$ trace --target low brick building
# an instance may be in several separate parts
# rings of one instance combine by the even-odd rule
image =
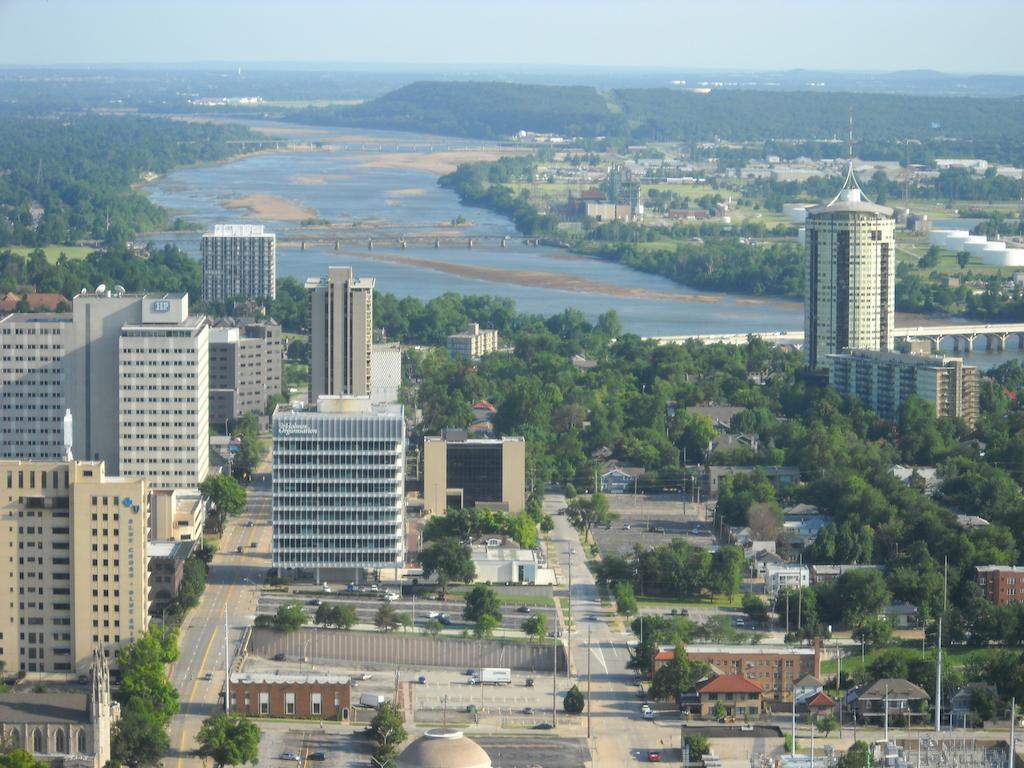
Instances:
[[[1018,566],[1010,566],[990,565],[977,567],[977,582],[982,589],[987,599],[996,604],[1003,605],[1010,603],[1024,602],[1024,567]]]
[[[347,676],[318,673],[300,674],[261,675],[244,673],[232,673],[230,689],[230,710],[236,713],[253,717],[298,718],[332,720],[348,720],[351,712],[351,681]]]
[[[761,713],[763,690],[761,685],[740,675],[719,675],[697,684],[696,688],[699,698],[700,714],[703,719],[713,718],[716,707],[721,703],[727,718],[755,717]]]
[[[687,646],[686,653],[689,659],[703,661],[709,664],[716,675],[739,675],[758,684],[764,689],[764,699],[790,701],[795,683],[807,675],[820,676],[821,650],[820,641],[813,646],[753,645],[714,645],[694,644]],[[663,646],[656,653],[654,663],[655,671],[674,656],[674,646]]]

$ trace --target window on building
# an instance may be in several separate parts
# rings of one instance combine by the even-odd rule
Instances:
[[[311,715],[321,715],[322,703],[321,693],[311,693]]]
[[[269,692],[259,692],[259,715],[269,715]]]
[[[295,715],[295,694],[291,692],[285,692],[285,715]]]

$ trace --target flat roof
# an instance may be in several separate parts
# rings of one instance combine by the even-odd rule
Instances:
[[[349,684],[351,680],[350,676],[315,672],[306,674],[294,673],[273,674],[265,673],[242,672],[231,673],[231,684]]]
[[[686,644],[686,652],[691,655],[695,653],[706,654],[725,654],[749,656],[766,655],[814,655],[816,648],[803,646],[797,647],[785,645],[750,645],[694,644]]]
[[[1014,573],[1019,574],[1024,573],[1024,566],[1013,566],[991,565],[987,565],[985,566],[977,566],[976,569],[979,573],[1000,572]]]
[[[484,545],[475,545],[471,547],[473,561],[502,561],[525,562],[536,562],[536,555],[532,550],[509,547],[488,547]]]
[[[0,694],[0,722],[5,724],[42,723],[73,723],[88,724],[89,718],[86,693],[57,692],[53,693],[17,693]]]

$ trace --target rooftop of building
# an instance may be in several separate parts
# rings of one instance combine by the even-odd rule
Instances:
[[[88,701],[87,694],[74,692],[33,693],[17,692],[0,694],[0,722],[8,725],[32,723],[72,723],[89,724]]]
[[[188,559],[194,549],[197,542],[194,540],[186,540],[182,541],[174,540],[152,540],[147,543],[147,555],[151,558],[182,560]]]
[[[167,322],[153,322],[127,323],[121,326],[120,332],[123,336],[126,332],[141,331],[151,332],[161,328],[187,329],[200,330],[209,323],[205,315],[188,315],[181,321],[168,320]]]
[[[928,693],[918,686],[904,679],[883,678],[876,681],[858,695],[860,700],[909,699],[930,699]]]
[[[883,363],[890,363],[919,368],[945,368],[959,366],[967,368],[974,368],[974,366],[963,366],[963,359],[959,357],[883,350],[845,349],[841,352],[828,354],[829,358],[838,360],[851,359],[871,360]]]
[[[764,693],[761,685],[740,675],[734,674],[721,674],[699,684],[695,687],[701,694],[720,693]]]
[[[480,544],[471,546],[472,560],[495,562],[501,561],[512,562],[527,562],[532,563],[536,562],[536,553],[532,550],[515,547],[509,547],[501,546],[495,547]]]
[[[340,685],[349,684],[352,679],[348,676],[314,671],[307,673],[282,673],[232,672],[231,677],[231,684],[285,684],[292,685],[311,684]]]
[[[835,706],[835,700],[823,691],[819,691],[812,697],[806,701],[806,706],[813,708],[830,708]]]
[[[813,656],[817,650],[812,646],[799,646],[763,644],[758,645],[740,644],[710,644],[690,643],[686,645],[686,654],[719,654],[749,656],[788,655]],[[675,646],[671,645],[659,646],[658,656],[664,651],[674,655]]]
[[[34,293],[20,294],[13,292],[9,292],[0,298],[0,312],[7,313],[13,312],[24,299],[32,310],[39,310],[54,311],[62,302],[70,307],[70,302],[60,293]]]
[[[449,429],[443,430],[442,435],[428,435],[424,436],[424,442],[469,443],[475,445],[498,445],[510,442],[525,442],[524,436],[505,436],[494,438],[473,438],[469,437],[468,431],[463,429]]]
[[[0,324],[5,323],[13,324],[18,323],[73,323],[73,316],[69,313],[45,312],[15,312],[0,318]]]
[[[893,217],[893,209],[869,201],[857,185],[851,163],[846,182],[837,196],[829,203],[806,208],[807,217],[824,216],[839,213],[851,213],[866,214],[884,217]]]
[[[489,756],[478,744],[458,730],[447,728],[438,728],[428,730],[404,749],[398,759],[398,768],[490,768],[492,764]]]
[[[801,678],[795,685],[798,687],[819,687],[823,685],[822,682],[812,675],[808,674]]]
[[[1000,572],[1018,574],[1024,574],[1024,566],[989,565],[981,565],[976,567],[977,573],[989,573]]]
[[[299,402],[284,403],[277,406],[273,415],[274,420],[288,416],[330,416],[403,415],[403,408],[401,404],[393,403],[372,403],[370,396],[343,396],[321,395],[316,404],[310,404]]]
[[[265,236],[274,237],[274,234],[266,232],[264,225],[247,224],[215,224],[212,232],[208,232],[204,233],[203,237],[254,237]]]

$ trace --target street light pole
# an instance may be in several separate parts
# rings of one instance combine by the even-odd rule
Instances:
[[[225,687],[224,685],[225,697],[224,706],[225,710],[225,714],[229,714],[230,678],[229,639],[228,630],[228,622],[227,605],[225,602],[224,613],[224,638],[225,660]]]
[[[567,660],[566,673],[567,681],[571,676],[571,652],[573,615],[572,612],[572,546],[570,541],[568,553],[568,610],[567,633]]]

